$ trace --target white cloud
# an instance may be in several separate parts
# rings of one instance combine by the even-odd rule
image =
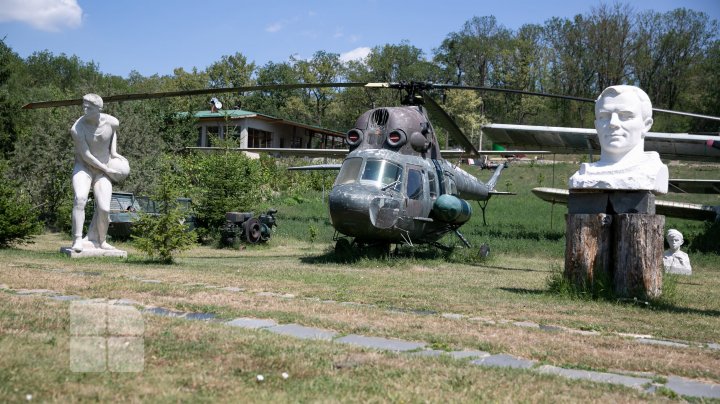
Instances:
[[[370,47],[359,47],[353,50],[340,54],[340,61],[345,62],[356,60],[361,60],[368,56],[371,51]]]
[[[45,31],[55,32],[60,31],[64,28],[77,28],[81,25],[82,21],[83,12],[76,0],[0,0],[0,22],[9,21],[19,21],[28,24],[34,28]]]
[[[273,33],[280,31],[283,27],[283,24],[279,22],[277,22],[267,26],[265,30],[268,32]]]

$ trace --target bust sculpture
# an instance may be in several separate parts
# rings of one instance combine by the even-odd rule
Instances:
[[[685,275],[691,275],[692,270],[688,254],[680,250],[680,246],[684,243],[683,235],[676,229],[669,229],[666,238],[670,248],[664,252],[663,261],[663,265],[666,273],[680,274]]]
[[[593,163],[582,163],[580,169],[569,180],[569,189],[638,190],[651,191],[656,194],[666,194],[668,187],[668,170],[659,157],[658,152],[644,152],[644,138],[652,126],[652,105],[646,93],[638,87],[625,85],[607,87],[600,95],[595,104],[595,124],[601,149],[600,159]]]
[[[101,112],[103,105],[103,99],[95,94],[88,94],[83,97],[83,107],[84,115],[73,124],[71,131],[75,152],[75,161],[72,176],[72,182],[74,194],[74,203],[72,213],[72,223],[73,243],[71,249],[78,253],[89,249],[116,250],[106,240],[109,221],[110,204],[112,195],[112,182],[122,181],[129,173],[129,165],[127,160],[117,153],[116,146],[119,122],[117,118]],[[91,187],[94,195],[95,203],[94,214],[86,238],[81,237],[85,218],[85,208]]]

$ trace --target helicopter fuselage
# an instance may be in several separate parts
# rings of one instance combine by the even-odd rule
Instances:
[[[348,133],[348,141],[352,150],[345,159],[329,196],[329,207],[332,224],[336,230],[362,244],[389,243],[400,243],[409,244],[434,242],[450,231],[456,230],[470,218],[472,211],[466,200],[488,200],[491,188],[463,170],[441,158],[432,127],[422,107],[416,106],[371,109],[358,119],[356,127]]]

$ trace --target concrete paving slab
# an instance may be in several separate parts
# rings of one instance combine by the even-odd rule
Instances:
[[[590,336],[594,336],[601,335],[601,333],[596,331],[587,330],[573,329],[566,329],[567,332],[581,335]]]
[[[623,333],[617,333],[617,335],[625,337],[627,337],[639,339],[645,338],[647,339],[651,339],[654,337],[651,335],[643,334]]]
[[[670,376],[665,386],[680,395],[705,398],[716,398],[720,399],[720,384],[705,383],[674,376]]]
[[[17,291],[16,289],[16,294],[21,295],[29,295],[48,294],[58,294],[58,292],[52,290],[44,289],[18,289]]]
[[[481,366],[492,367],[505,367],[521,369],[528,369],[533,367],[536,363],[536,361],[521,358],[506,354],[498,354],[471,361],[470,363]]]
[[[474,350],[469,351],[454,351],[446,352],[446,354],[450,356],[454,359],[461,359],[478,358],[482,358],[490,356],[490,353],[484,351]]]
[[[352,334],[335,340],[336,342],[360,346],[368,348],[401,352],[414,350],[424,348],[426,344],[421,342],[408,341],[397,339],[391,339],[379,337],[371,337],[360,335]]]
[[[56,296],[51,296],[51,299],[61,301],[71,301],[78,300],[82,299],[82,297],[74,295],[58,295]]]
[[[446,351],[429,349],[431,350],[425,350],[410,352],[410,355],[428,357],[437,357],[441,355],[446,354]]]
[[[285,324],[267,328],[267,330],[278,334],[291,336],[302,339],[327,340],[332,340],[337,334],[335,331],[320,329],[319,328],[307,327],[296,324]]]
[[[237,287],[233,287],[229,286],[231,287],[224,287],[220,289],[223,290],[231,292],[241,292],[245,290],[242,288]]]
[[[564,332],[566,329],[564,327],[549,325],[541,325],[539,326],[540,330],[548,332]]]
[[[685,343],[681,343],[672,341],[653,339],[648,339],[642,338],[637,340],[638,343],[653,345],[658,345],[674,347],[685,348],[689,347],[689,345]]]
[[[142,283],[158,284],[162,283],[162,281],[154,279],[143,279],[139,281]]]
[[[550,365],[544,365],[536,370],[541,373],[557,375],[571,379],[580,380],[585,380],[602,383],[607,383],[619,385],[623,385],[628,387],[641,388],[652,383],[652,379],[602,372],[572,369],[568,369],[557,367]]]
[[[271,319],[245,318],[237,318],[232,320],[225,323],[225,324],[230,326],[243,328],[250,329],[257,329],[273,327],[278,325],[277,322]]]
[[[216,318],[216,315],[211,313],[207,313],[187,312],[189,313],[185,313],[183,317],[189,320],[200,321],[206,321],[211,320]]]
[[[489,318],[481,317],[472,317],[467,320],[469,320],[475,322],[483,322],[489,324],[494,324],[496,323],[495,320]]]
[[[540,328],[540,325],[536,323],[528,321],[520,321],[518,322],[514,322],[513,325],[521,327],[530,328]]]
[[[453,313],[443,313],[442,312],[441,317],[448,319],[456,320],[460,320],[464,318],[465,316],[461,314]]]
[[[159,307],[150,307],[143,310],[148,313],[165,317],[182,317],[187,313],[183,312],[180,312],[174,311]]]
[[[707,344],[708,348],[716,350],[720,350],[720,344],[713,343],[709,343]]]

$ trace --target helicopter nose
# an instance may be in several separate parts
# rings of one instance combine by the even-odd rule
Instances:
[[[371,201],[376,197],[379,191],[357,184],[345,184],[334,187],[329,195],[329,208],[332,223],[336,230],[344,234],[357,237],[365,234],[372,226],[369,213]]]

